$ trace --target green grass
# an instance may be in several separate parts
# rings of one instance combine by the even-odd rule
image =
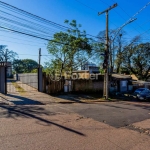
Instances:
[[[26,92],[23,88],[16,83],[17,82],[12,81],[13,86],[17,89],[15,90],[18,91],[18,92],[23,94],[24,93]]]

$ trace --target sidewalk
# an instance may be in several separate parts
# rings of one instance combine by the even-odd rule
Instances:
[[[20,82],[15,82],[15,84],[18,84],[21,90],[20,91],[15,87],[14,83],[12,83],[10,82],[7,86],[7,91],[8,91],[7,95],[1,94],[0,95],[0,103],[2,104],[17,105],[29,105],[34,104],[39,105],[39,104],[43,105],[54,103],[85,103],[102,102],[106,102],[106,100],[98,98],[100,97],[100,95],[94,95],[76,94],[69,94],[53,95],[49,95],[45,93],[39,92],[35,89],[31,87],[26,84],[24,84]]]

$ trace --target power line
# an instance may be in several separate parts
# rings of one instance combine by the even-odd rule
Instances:
[[[81,4],[90,9],[96,12],[99,12],[97,10],[83,3],[78,0],[74,0]]]
[[[1,22],[3,23],[0,23],[1,26],[5,28],[9,28],[12,29],[12,28],[16,30],[18,30],[22,32],[27,32],[25,33],[33,34],[34,32],[35,35],[44,37],[48,38],[52,38],[53,37],[48,35],[50,34],[45,35],[47,34],[38,33],[35,29],[35,31],[26,30],[26,29],[19,28],[15,26],[5,23]]]
[[[18,12],[25,14],[24,15],[36,20],[37,21],[41,21],[52,25],[56,27],[61,27],[61,29],[65,29],[63,28],[67,29],[72,30],[72,28],[69,28],[67,27],[56,23],[48,20],[46,19],[33,14],[23,10],[11,5],[4,2],[1,2],[0,0],[0,5],[1,5],[6,8],[8,8],[12,10],[12,9],[15,10],[15,13],[17,9]],[[98,38],[98,37],[88,34],[85,34],[92,37]]]
[[[35,37],[32,37],[27,35],[21,34],[14,32],[4,29],[0,29],[0,31],[5,32],[7,32],[9,34],[13,34],[14,36],[19,34],[19,38],[21,35],[21,37],[30,39],[35,40],[45,41],[46,40],[39,39]]]
[[[24,54],[16,53],[19,55],[26,55],[35,56],[39,56],[39,55],[26,54]],[[54,55],[47,54],[42,54],[41,56],[52,56]]]
[[[150,31],[150,29],[149,29],[145,31],[139,35],[139,36],[143,35],[149,31]]]
[[[60,42],[57,41],[44,38],[34,35],[33,35],[26,33],[18,31],[11,29],[0,26],[0,28],[1,28],[11,31],[15,32],[26,35],[37,38],[42,39],[48,41],[55,42],[56,43],[65,45],[70,46],[70,45],[66,43]]]
[[[146,5],[145,5],[137,12],[131,17],[121,6],[119,6],[125,13],[126,15],[130,17],[130,19],[129,20],[135,17],[136,16],[146,8],[150,3],[149,1]],[[136,24],[143,30],[145,30],[141,27],[143,26],[141,26],[137,23]],[[137,29],[135,27],[134,29],[137,31]],[[110,0],[113,1],[114,3],[114,0]],[[138,32],[139,32],[139,31],[138,30]]]
[[[39,46],[42,47],[39,45],[35,45],[22,43],[18,42],[14,42],[6,40],[0,40],[0,41],[9,42],[13,43],[26,45],[33,46]],[[45,47],[42,46],[44,49],[46,46]]]
[[[42,38],[38,39],[37,37],[29,36],[25,34],[21,34],[17,32],[10,32],[8,29],[8,31],[5,29],[1,31],[6,32],[13,34],[20,34],[18,35],[23,37],[23,38],[27,36],[28,36],[28,40],[29,38],[33,40],[33,39],[36,40],[34,39],[38,40],[36,39],[41,40],[43,41],[44,40],[45,42],[45,39],[40,39]],[[99,42],[92,40],[96,43],[97,43]],[[39,43],[42,44],[46,44],[44,43]],[[12,38],[14,38],[13,36]],[[17,39],[16,37],[15,39]],[[31,35],[32,35],[32,34],[31,33]],[[10,36],[9,35],[9,37],[10,37]],[[64,44],[64,43],[63,42],[63,44]]]
[[[121,17],[122,20],[126,20],[122,15],[115,10],[114,11],[117,15]],[[102,2],[108,6],[109,6],[109,4],[102,0],[99,0]],[[139,33],[140,33],[140,32],[131,25],[134,29],[135,30]],[[114,2],[114,1],[113,0],[113,2]],[[120,7],[120,6],[119,5],[119,7]],[[130,20],[130,19],[129,18],[129,20]]]
[[[150,23],[150,20],[145,21],[143,24],[139,25],[142,26],[148,23],[149,21]]]
[[[34,25],[34,28],[36,26],[43,30],[49,31],[49,30],[53,32],[55,31],[51,30],[52,29],[46,26],[41,26],[41,25],[31,21],[24,19],[14,15],[1,10],[0,11],[1,12],[4,14],[2,15],[6,17],[7,14],[9,18],[12,17],[16,18],[27,23],[29,23],[33,25]],[[65,28],[64,31],[66,31]]]
[[[26,35],[37,38],[44,40],[49,41],[55,42],[61,44],[65,44],[60,42],[59,42],[45,38],[40,37],[35,35],[33,35],[19,31],[12,29],[6,28],[2,26],[0,26],[0,28],[4,28],[3,29],[15,32]]]
[[[86,7],[94,11],[94,12],[98,12],[99,11],[83,3],[78,0],[74,0]],[[115,25],[111,20],[110,22],[116,26],[117,27],[116,23]]]
[[[6,21],[10,23],[14,23],[15,24],[23,27],[28,28],[31,30],[35,30],[35,28],[26,24],[21,23],[10,19],[5,18],[0,16],[0,19]],[[38,28],[37,27],[38,31],[39,32],[47,34],[49,33],[45,32],[43,31],[45,30],[41,30]]]
[[[11,36],[0,35],[1,36],[9,38],[13,39],[11,38],[18,40],[22,40],[18,38],[15,38]],[[23,41],[27,41],[28,42],[33,43],[33,41],[24,40],[23,38]],[[35,42],[38,44],[46,44],[44,43],[39,43]]]

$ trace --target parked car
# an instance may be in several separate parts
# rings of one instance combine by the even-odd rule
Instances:
[[[140,88],[136,90],[135,90],[134,94],[132,95],[137,96],[137,94],[141,94],[140,93],[145,91],[149,91],[149,89],[145,88]]]
[[[137,93],[137,98],[141,100],[150,100],[150,90],[145,90],[141,92],[138,94]]]

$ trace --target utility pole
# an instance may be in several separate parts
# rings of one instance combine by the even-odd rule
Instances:
[[[38,91],[40,91],[41,93],[42,89],[42,87],[41,89],[42,85],[41,83],[42,81],[42,74],[41,61],[41,48],[39,48],[39,60],[38,73]]]
[[[41,48],[39,48],[39,67],[40,69],[41,61]]]
[[[104,78],[104,82],[103,97],[104,95],[105,99],[108,99],[108,94],[109,90],[108,92],[109,82],[109,78],[108,80],[109,76],[109,69],[108,71],[109,67],[109,63],[108,65],[109,61],[109,42],[108,29],[109,31],[108,26],[108,15],[109,11],[117,6],[117,3],[111,6],[107,9],[103,11],[98,13],[98,15],[100,15],[104,13],[106,14],[106,40],[105,53],[104,64],[103,66],[105,70]]]
[[[5,67],[5,94],[7,94],[7,63],[8,53],[8,49],[6,49],[5,56],[5,64],[6,62]]]

